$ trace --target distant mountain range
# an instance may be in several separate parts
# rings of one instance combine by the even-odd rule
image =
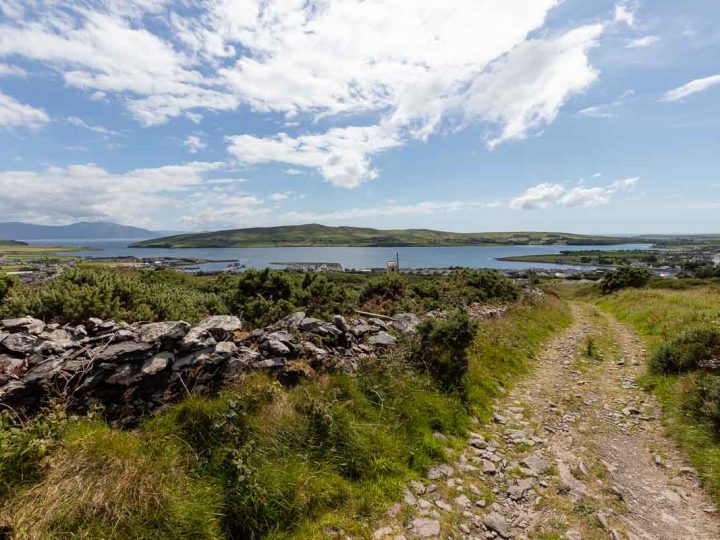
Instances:
[[[0,239],[7,240],[35,240],[86,239],[133,239],[152,238],[168,233],[150,231],[146,229],[107,222],[82,222],[59,226],[37,225],[18,222],[0,222]]]
[[[511,232],[459,233],[420,229],[386,230],[352,227],[333,227],[316,224],[253,228],[176,235],[137,242],[131,247],[180,248],[213,247],[282,247],[305,246],[350,246],[354,247],[447,246],[501,245],[601,245],[624,244],[635,240],[628,238],[545,232]]]

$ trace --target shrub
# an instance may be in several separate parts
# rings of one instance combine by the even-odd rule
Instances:
[[[0,273],[0,303],[9,292],[18,282],[18,280],[15,276],[3,273]]]
[[[28,286],[13,288],[0,307],[0,315],[13,316],[32,315],[36,317],[60,322],[79,323],[90,317],[111,318],[129,321],[148,320],[175,320],[180,319],[195,322],[214,312],[223,311],[224,306],[220,297],[196,286],[191,277],[171,271],[126,271],[90,268],[79,266],[67,270],[58,278],[34,287]]]
[[[699,418],[710,421],[713,425],[716,431],[720,434],[720,376],[708,373],[696,373],[689,376],[682,382],[682,387],[685,398],[683,401],[683,406],[684,410]]]
[[[428,319],[419,328],[420,338],[414,356],[415,362],[436,381],[440,388],[447,392],[462,390],[464,377],[468,367],[467,347],[471,344],[475,335],[475,328],[464,309],[452,312],[446,321],[435,319]]]
[[[709,328],[697,328],[682,333],[670,341],[661,345],[652,356],[650,366],[653,372],[667,374],[678,374],[696,370],[704,362],[711,360],[720,361],[720,331]]]
[[[613,271],[607,272],[602,279],[600,284],[601,290],[603,294],[609,294],[613,292],[627,288],[641,288],[648,284],[652,276],[651,272],[648,269],[640,267],[631,267],[625,266]]]

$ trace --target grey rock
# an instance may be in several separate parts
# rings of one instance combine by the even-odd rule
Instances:
[[[529,480],[525,479],[519,479],[512,485],[508,489],[508,494],[510,498],[517,501],[523,498],[528,491],[532,488],[532,484]]]
[[[485,459],[482,462],[482,469],[483,473],[488,474],[495,474],[497,470],[495,465],[492,461]]]
[[[392,326],[401,333],[406,334],[413,334],[417,332],[417,328],[420,324],[420,320],[414,313],[401,313],[393,316]]]
[[[342,332],[346,332],[350,329],[349,328],[348,324],[345,318],[341,315],[334,315],[333,318],[333,324]]]
[[[383,330],[387,330],[389,329],[388,324],[384,321],[378,318],[369,318],[368,323],[372,326],[376,327]]]
[[[506,520],[503,516],[496,512],[492,512],[485,516],[483,521],[486,526],[491,530],[495,532],[503,538],[509,538],[509,533],[508,524]]]
[[[102,320],[98,318],[89,318],[86,322],[84,326],[89,330],[91,331],[95,331],[99,326],[103,324]]]
[[[190,329],[180,342],[178,347],[182,350],[196,350],[214,346],[217,342],[210,332],[204,329],[196,327]]]
[[[146,324],[139,327],[138,334],[140,340],[146,342],[154,342],[158,341],[183,338],[188,332],[190,328],[189,324],[183,321],[168,321],[164,322],[158,322]]]
[[[28,387],[24,382],[16,380],[12,380],[0,388],[0,402],[9,402],[20,398],[25,395],[27,395],[29,391]]]
[[[3,339],[0,345],[9,351],[20,354],[26,354],[32,352],[36,345],[39,344],[39,340],[34,336],[22,333],[16,333],[10,335]]]
[[[199,364],[206,360],[208,360],[215,351],[215,345],[190,352],[176,359],[172,366],[172,371],[179,371],[188,367],[194,366]]]
[[[281,367],[287,364],[287,359],[283,357],[278,357],[274,358],[266,359],[255,363],[253,367],[260,369],[265,369]]]
[[[292,331],[298,329],[299,325],[306,317],[305,312],[296,312],[292,314],[285,317],[269,327],[270,330],[280,329],[284,329]]]
[[[96,348],[91,354],[98,362],[115,361],[130,361],[143,359],[147,358],[156,347],[156,343],[150,343],[135,341],[124,341],[126,342],[114,343],[107,346],[102,345]]]
[[[43,321],[27,316],[22,318],[10,319],[6,319],[1,322],[3,328],[11,332],[23,331],[30,334],[37,335],[43,332],[45,328],[45,324]]]
[[[532,454],[523,460],[522,463],[535,475],[541,475],[548,471],[552,467],[551,463],[541,458],[537,454]]]
[[[0,354],[0,374],[11,375],[15,374],[23,365],[25,361],[6,355]]]
[[[386,332],[382,331],[374,335],[370,336],[367,343],[373,346],[384,347],[392,346],[396,344],[397,340],[395,337]]]
[[[220,336],[229,334],[242,329],[242,320],[235,316],[225,315],[218,315],[209,317],[201,321],[195,328],[209,331],[217,340]]]
[[[23,383],[30,385],[39,384],[51,379],[62,370],[64,362],[62,359],[49,359],[33,367],[22,379]]]
[[[74,338],[79,340],[80,339],[87,337],[88,333],[84,325],[77,325],[72,331]]]
[[[417,518],[412,521],[412,531],[415,536],[421,538],[430,538],[439,536],[441,530],[440,523],[438,520],[422,518]]]
[[[300,344],[306,356],[310,358],[320,359],[324,358],[329,354],[326,350],[318,347],[310,341],[305,341]]]
[[[262,352],[267,356],[273,357],[274,356],[285,356],[291,354],[291,349],[281,341],[274,339],[263,341],[260,347]]]
[[[124,386],[129,386],[133,381],[134,383],[135,367],[131,364],[121,364],[115,371],[113,374],[106,378],[106,382],[109,384],[116,384]]]
[[[339,337],[342,333],[335,325],[318,319],[307,317],[301,321],[298,328],[303,331],[318,335],[322,337],[330,337],[335,338]]]
[[[66,342],[73,340],[73,335],[65,329],[57,328],[48,330],[46,327],[46,330],[39,334],[39,338],[47,341],[51,341],[59,343]]]
[[[165,370],[172,362],[174,358],[174,354],[167,351],[158,353],[144,362],[140,370],[143,375],[149,376],[153,376]]]

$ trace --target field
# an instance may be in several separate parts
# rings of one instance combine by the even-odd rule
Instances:
[[[64,253],[85,249],[81,248],[48,246],[34,246],[5,242],[0,243],[0,271],[12,271],[21,270],[25,265],[36,262],[41,263],[46,263],[55,261],[70,260],[77,258]]]
[[[717,328],[720,323],[720,285],[693,285],[682,288],[664,288],[624,291],[600,300],[598,305],[632,326],[646,339],[651,355],[660,347],[693,328]],[[720,440],[719,433],[713,422],[697,415],[691,406],[691,396],[696,392],[697,373],[666,375],[649,373],[644,380],[644,385],[658,395],[666,413],[667,431],[677,438],[700,473],[710,493],[720,502]],[[682,286],[683,282],[676,282],[674,286]]]
[[[479,233],[458,233],[419,229],[395,230],[382,230],[367,228],[341,227],[331,227],[319,225],[292,226],[242,229],[179,235],[138,242],[132,247],[156,247],[177,248],[200,247],[281,247],[304,246],[400,247],[415,246],[466,246],[489,245],[524,245],[528,244],[563,245],[575,244],[604,245],[624,243],[627,239],[609,237],[543,232],[501,232]]]

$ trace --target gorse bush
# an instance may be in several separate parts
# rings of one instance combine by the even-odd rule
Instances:
[[[456,310],[451,313],[447,320],[429,319],[422,324],[419,328],[420,337],[413,355],[415,363],[424,371],[431,375],[444,392],[460,391],[463,389],[463,380],[468,368],[468,358],[467,349],[474,339],[475,333],[475,326],[470,320],[465,310]]]
[[[68,270],[59,277],[37,286],[6,286],[5,299],[0,301],[0,316],[20,316],[28,314],[47,320],[78,323],[90,317],[110,318],[127,321],[184,320],[193,323],[209,315],[227,313],[240,316],[252,326],[265,326],[295,311],[302,310],[310,316],[325,318],[337,313],[350,313],[359,303],[368,309],[390,314],[402,311],[426,312],[432,309],[443,309],[460,306],[474,301],[511,300],[518,296],[518,288],[511,281],[494,272],[482,271],[462,271],[450,277],[422,277],[399,275],[372,277],[344,274],[295,273],[269,270],[249,270],[238,275],[213,278],[200,278],[186,275],[170,270],[140,270],[97,269],[79,266]],[[4,283],[14,284],[14,280],[5,280],[0,274],[0,294]]]
[[[417,279],[413,280],[404,275],[390,274],[373,278],[364,286],[360,294],[359,300],[366,308],[392,312],[396,310],[425,312],[435,309],[455,308],[477,302],[481,303],[495,300],[500,301],[512,301],[518,298],[520,290],[517,285],[497,272],[484,270],[469,270],[465,269],[456,271],[449,277]]]
[[[626,266],[606,273],[601,280],[600,287],[603,294],[607,294],[628,288],[641,288],[648,284],[652,276],[651,272],[647,269],[642,267],[632,267]]]
[[[18,284],[18,280],[15,276],[3,273],[0,273],[0,303],[4,299],[9,292],[11,288]]]
[[[652,356],[650,366],[655,373],[670,374],[677,374],[684,373],[698,369],[705,362],[714,360],[720,364],[720,330],[712,328],[700,328],[689,330],[680,334],[671,340],[659,346]]]
[[[132,321],[143,320],[172,320],[183,319],[194,323],[210,313],[226,311],[225,305],[218,295],[203,290],[194,283],[191,277],[171,271],[126,271],[93,269],[76,267],[67,270],[58,278],[34,287],[26,286],[13,288],[0,307],[0,314],[7,316],[19,316],[30,314],[36,317],[61,322],[81,322],[91,317]]]
[[[344,313],[350,310],[357,297],[355,291],[331,280],[325,275],[313,273],[299,274],[278,271],[251,269],[239,275],[220,279],[213,288],[217,293],[225,298],[231,311],[238,314],[255,326],[260,326],[272,323],[296,310],[303,309],[310,315],[318,317],[328,317],[336,313]]]

